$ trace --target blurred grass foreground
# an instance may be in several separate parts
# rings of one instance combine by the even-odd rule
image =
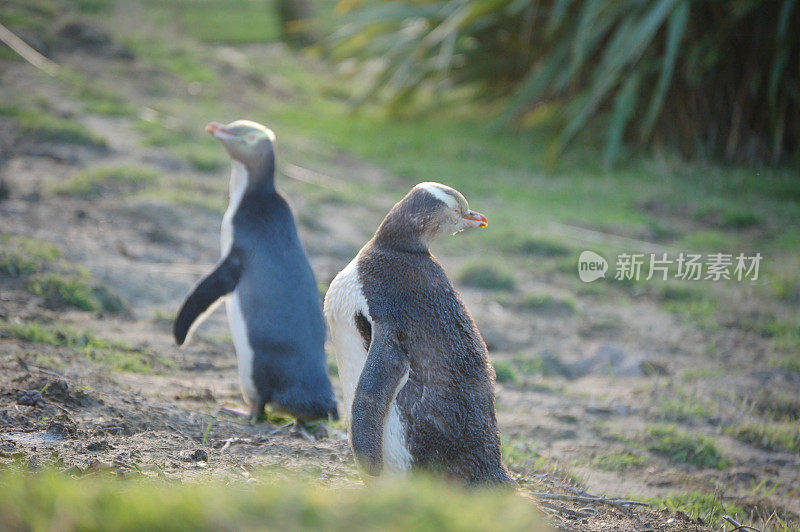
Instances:
[[[546,530],[533,504],[507,491],[472,491],[426,478],[417,478],[407,482],[388,482],[367,490],[357,487],[327,488],[300,481],[242,485],[192,484],[178,486],[135,480],[125,482],[99,477],[76,480],[54,472],[30,475],[5,471],[0,477],[0,529],[5,530],[296,530],[486,530],[501,527],[505,530]]]

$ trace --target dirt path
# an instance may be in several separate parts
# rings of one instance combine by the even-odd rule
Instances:
[[[119,294],[127,305],[123,313],[87,312],[63,307],[49,308],[44,298],[30,294],[29,277],[0,277],[0,318],[7,323],[40,324],[43,329],[56,331],[53,345],[6,331],[0,335],[0,462],[22,459],[35,466],[53,463],[76,474],[108,469],[122,475],[144,474],[173,480],[214,478],[262,482],[270,475],[311,477],[333,485],[359,482],[341,424],[320,425],[312,442],[277,421],[251,425],[218,412],[221,406],[240,406],[234,356],[222,309],[215,311],[187,348],[176,349],[169,333],[170,319],[188,289],[217,258],[220,212],[200,206],[200,200],[224,205],[227,169],[201,173],[167,147],[147,146],[136,115],[112,116],[85,113],[60,82],[48,79],[19,62],[2,62],[0,97],[13,102],[28,91],[47,102],[48,112],[72,115],[83,127],[107,139],[106,150],[51,142],[17,130],[13,118],[0,117],[3,135],[0,177],[9,194],[0,204],[0,233],[15,238],[26,237],[54,244],[66,262],[87,268],[92,279]],[[724,426],[742,407],[739,396],[725,391],[772,389],[796,394],[797,378],[758,367],[759,353],[769,348],[760,338],[734,331],[704,332],[680,322],[648,299],[609,300],[603,295],[579,294],[562,278],[554,278],[515,258],[508,259],[519,268],[519,292],[574,296],[576,308],[524,310],[501,301],[495,292],[461,287],[498,365],[532,361],[540,368],[497,384],[499,418],[509,462],[521,483],[536,491],[574,492],[573,481],[589,491],[616,497],[655,497],[675,493],[717,493],[721,504],[739,504],[757,519],[774,508],[786,521],[800,513],[798,454],[748,445],[725,433]],[[278,184],[292,200],[318,280],[325,286],[369,236],[385,211],[408,185],[379,169],[307,138],[289,137],[280,148],[285,171],[316,185],[281,176]],[[678,513],[642,510],[629,517],[606,505],[581,514],[582,503],[567,503],[554,519],[566,528],[580,530],[696,529]],[[54,59],[123,92],[127,101],[141,112],[153,98],[136,78],[146,72],[150,79],[165,76],[138,63],[77,52],[59,54]],[[677,420],[712,438],[729,462],[718,468],[677,462],[653,450],[652,425]],[[83,169],[123,165],[153,169],[162,176],[153,189],[105,192],[95,197],[58,194],[52,191]],[[706,397],[718,397],[718,410],[674,418],[662,406],[679,376],[705,371],[709,378],[685,381],[686,401],[673,409],[696,406]],[[222,104],[233,115],[250,105],[264,80],[248,80],[233,71],[237,87]],[[118,343],[87,357],[92,348],[65,341],[62,327]],[[337,182],[386,192],[367,204],[337,192]],[[749,368],[733,379],[715,371],[723,357]],[[148,371],[118,371],[119,358],[138,360]],[[468,258],[442,254],[447,270],[456,271]],[[321,175],[296,172],[309,153]],[[269,56],[255,47],[240,51],[249,61]],[[608,460],[632,455],[631,463],[620,467]],[[716,342],[719,355],[708,357],[708,342]]]

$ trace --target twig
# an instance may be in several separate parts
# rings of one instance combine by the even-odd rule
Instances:
[[[220,448],[220,452],[224,452],[234,443],[250,443],[253,441],[249,438],[232,437],[222,441],[224,441],[224,445]]]
[[[530,495],[538,498],[545,499],[564,500],[580,502],[595,502],[616,505],[647,506],[651,504],[643,502],[632,500],[608,498],[600,496],[583,496],[562,494],[546,493],[529,492]]]
[[[305,183],[331,189],[337,189],[341,188],[340,183],[333,177],[293,164],[286,164],[279,167],[280,172],[290,178]]]
[[[291,426],[294,422],[291,421],[281,425],[267,433],[268,436],[270,436],[282,431]]]
[[[757,532],[761,532],[761,529],[760,529],[746,525],[741,524],[735,520],[735,519],[728,515],[723,515],[722,518],[724,520],[735,527],[727,532],[734,532],[740,530],[749,530]]]
[[[59,66],[54,62],[39,53],[6,27],[0,23],[0,40],[30,64],[51,76],[55,76],[58,72]]]
[[[598,514],[596,511],[590,512],[592,513],[573,510],[564,506],[553,504],[552,503],[548,505],[542,504],[543,508],[574,518],[584,518],[593,516]]]
[[[648,252],[671,252],[682,251],[678,248],[670,246],[665,246],[643,240],[626,237],[557,222],[551,222],[548,227],[562,233],[572,233],[572,235],[582,240],[594,243],[605,244],[610,244],[619,247]]]

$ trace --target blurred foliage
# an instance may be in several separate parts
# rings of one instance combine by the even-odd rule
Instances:
[[[300,481],[259,482],[255,487],[208,482],[173,486],[144,480],[123,481],[99,476],[77,480],[49,471],[30,476],[13,471],[0,474],[0,529],[9,530],[267,530],[344,530],[353,532],[363,530],[494,530],[500,522],[504,530],[545,530],[544,525],[534,505],[510,491],[470,490],[425,478],[382,483],[367,490],[355,487],[331,489]]]
[[[551,164],[575,136],[601,131],[605,138],[604,162],[611,164],[623,153],[625,144],[639,146],[670,145],[688,156],[719,156],[731,162],[779,162],[797,159],[800,130],[800,34],[790,29],[800,27],[800,8],[795,1],[733,0],[725,3],[708,0],[385,0],[376,2],[341,0],[337,7],[342,23],[332,37],[338,56],[360,58],[375,76],[358,101],[371,99],[384,89],[390,108],[397,112],[423,93],[441,93],[455,86],[471,86],[481,98],[508,100],[494,126],[556,126],[547,152]]]

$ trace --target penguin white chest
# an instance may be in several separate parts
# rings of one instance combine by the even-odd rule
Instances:
[[[348,428],[348,433],[351,429],[351,415],[353,399],[368,353],[364,339],[356,326],[355,319],[357,314],[363,315],[372,326],[373,322],[358,274],[356,257],[333,280],[325,297],[324,310],[331,335],[336,356],[339,375],[342,384]],[[405,472],[411,467],[412,457],[406,446],[405,431],[396,401],[393,401],[384,423],[383,440],[382,445],[385,470],[395,473]],[[395,396],[408,380],[407,372],[396,389]]]
[[[250,343],[245,319],[241,306],[237,287],[226,299],[226,307],[231,334],[237,356],[240,385],[245,401],[252,406],[257,406],[259,401],[259,394],[253,378],[253,349]],[[228,208],[223,217],[220,240],[221,248],[221,256],[225,257],[230,251],[234,241],[234,219],[246,190],[249,176],[246,168],[242,163],[233,160],[230,184],[230,200]]]

